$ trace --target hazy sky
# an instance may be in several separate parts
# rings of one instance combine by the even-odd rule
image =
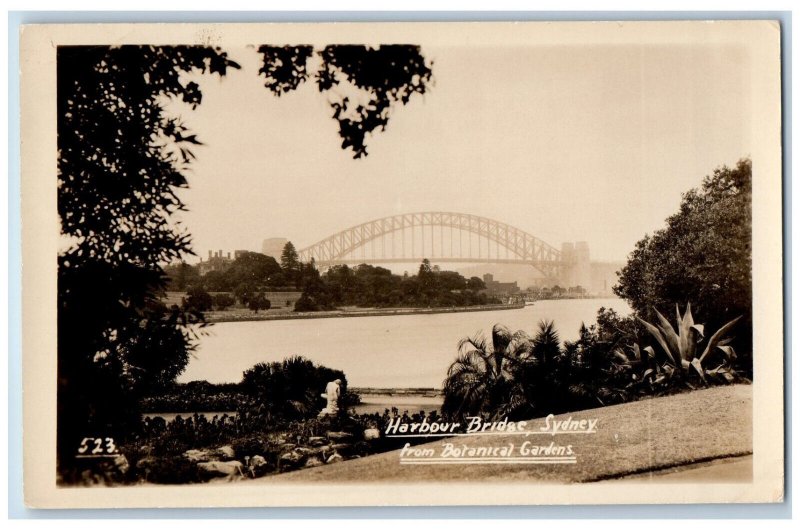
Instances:
[[[265,237],[287,237],[300,249],[348,226],[393,214],[432,210],[474,213],[509,223],[559,247],[562,241],[588,241],[593,260],[624,260],[640,237],[661,227],[666,217],[676,211],[682,193],[695,186],[716,167],[750,155],[748,57],[737,48],[717,46],[641,46],[493,48],[479,47],[437,48],[423,46],[423,54],[433,62],[434,87],[393,112],[387,130],[368,139],[368,157],[357,160],[340,148],[341,140],[326,97],[310,82],[279,98],[270,93],[257,75],[259,57],[252,48],[226,49],[243,68],[222,79],[202,78],[203,103],[196,111],[174,108],[206,145],[195,150],[198,158],[188,176],[191,188],[182,194],[190,210],[183,218],[194,239],[195,252],[205,257],[209,249],[259,249]]]

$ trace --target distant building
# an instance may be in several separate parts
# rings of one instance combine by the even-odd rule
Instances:
[[[289,240],[285,238],[270,238],[264,240],[262,244],[262,254],[272,257],[277,261],[280,262],[281,255],[284,247]]]
[[[486,286],[487,294],[491,296],[495,296],[510,295],[519,293],[520,291],[516,281],[512,282],[503,282],[495,281],[492,274],[487,273],[483,275],[483,281]]]
[[[216,252],[209,250],[207,259],[205,262],[201,257],[197,267],[198,271],[201,276],[213,271],[222,271],[228,268],[233,262],[236,259],[248,251],[244,250],[238,250],[234,251],[233,259],[231,256],[231,252],[227,252],[225,255],[221,249]]]

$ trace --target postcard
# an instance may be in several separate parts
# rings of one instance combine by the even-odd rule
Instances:
[[[28,25],[21,32],[24,487],[27,506],[45,508],[724,503],[780,502],[784,493],[781,75],[779,22],[765,20],[740,21],[270,24],[112,24]]]

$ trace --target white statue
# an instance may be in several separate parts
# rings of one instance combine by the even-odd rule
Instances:
[[[319,414],[320,417],[327,415],[337,415],[339,410],[339,401],[341,390],[340,386],[341,382],[340,378],[330,382],[326,386],[326,392],[320,395],[327,399],[327,405]]]

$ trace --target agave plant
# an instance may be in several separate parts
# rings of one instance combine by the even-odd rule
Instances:
[[[705,384],[712,379],[731,383],[737,377],[731,365],[736,356],[734,349],[729,345],[731,340],[725,337],[741,316],[729,321],[713,334],[704,347],[700,346],[704,338],[704,325],[694,323],[690,303],[682,316],[676,304],[676,328],[662,314],[655,310],[659,323],[653,324],[636,317],[654,338],[665,354],[665,361],[662,366],[665,370],[669,367],[671,373],[685,376],[695,372]],[[705,367],[715,359],[721,359],[720,363],[713,370]],[[648,355],[656,353],[648,351]]]
[[[635,342],[629,349],[630,354],[620,348],[616,348],[613,353],[616,361],[622,365],[630,375],[630,380],[624,388],[629,391],[640,391],[644,389],[652,393],[666,386],[675,372],[673,365],[666,362],[660,363],[652,346],[641,348]]]

